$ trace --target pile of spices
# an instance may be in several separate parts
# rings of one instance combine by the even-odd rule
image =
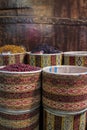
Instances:
[[[27,65],[29,64],[20,63],[18,64],[16,64],[8,65],[0,69],[2,71],[8,71],[21,72],[34,71],[40,70],[40,67],[33,66]]]
[[[1,47],[0,48],[0,52],[1,54],[6,53],[12,54],[17,53],[22,53],[26,52],[26,50],[23,46],[13,45],[5,45]]]
[[[30,52],[32,53],[36,53],[49,54],[56,53],[60,53],[60,51],[56,48],[52,46],[45,44],[41,45],[39,45]]]

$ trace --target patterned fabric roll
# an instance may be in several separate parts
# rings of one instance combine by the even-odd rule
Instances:
[[[41,70],[36,70],[38,71],[26,72],[13,72],[15,73],[10,72],[0,71],[0,107],[8,109],[15,109],[13,110],[17,109],[20,110],[25,109],[23,110],[30,109],[31,109],[40,104],[41,82]]]
[[[24,63],[25,53],[18,53],[14,54],[4,54],[6,55],[0,54],[0,66],[13,64],[20,63]]]
[[[50,67],[45,67],[43,70],[42,76],[43,82],[42,80],[43,96],[43,105],[46,106],[47,106],[53,109],[65,111],[79,111],[87,108],[87,69],[86,67],[74,66],[52,66]]]
[[[47,66],[56,65],[61,65],[62,63],[62,53],[50,54],[39,54],[27,53],[27,63],[33,66],[37,66],[42,68]]]
[[[74,52],[71,51],[69,52],[64,52],[64,56],[63,54],[64,58],[64,65],[71,65],[82,66],[86,66],[87,68],[87,51],[72,51]]]
[[[57,115],[52,112],[54,111],[49,111],[48,107],[47,109],[44,109],[43,114],[43,130],[87,130],[85,129],[86,127],[86,112],[80,113],[82,114],[70,115],[64,115],[62,114],[58,115],[57,113]]]
[[[6,114],[3,110],[3,112],[0,112],[0,130],[39,130],[39,108],[37,108],[35,109],[30,111],[26,111],[22,113],[16,114],[11,112],[9,113],[6,112]]]

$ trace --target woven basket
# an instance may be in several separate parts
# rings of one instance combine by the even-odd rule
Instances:
[[[41,94],[40,96],[41,82],[41,68],[40,70],[27,72],[14,72],[4,71],[0,71],[0,107],[8,109],[16,109],[20,110],[24,109],[24,110],[28,109],[32,109],[34,107],[39,105],[40,103],[40,98]]]
[[[64,52],[63,59],[64,57],[64,65],[71,65],[82,66],[86,66],[87,68],[87,51],[72,51],[74,52],[70,51],[72,52]]]
[[[47,107],[45,110],[44,108],[43,115],[43,130],[87,130],[85,129],[86,127],[86,112],[80,113],[75,115],[71,114],[70,115],[66,115],[66,113],[64,114],[65,113],[61,114],[63,113],[60,114],[59,112],[56,113],[55,111],[51,110],[50,111]]]
[[[1,111],[0,109],[0,130],[39,130],[39,108],[36,108],[34,109],[22,112],[17,112],[15,111],[16,112],[6,111]]]
[[[13,64],[18,63],[24,63],[24,61],[25,53],[17,53],[13,54],[4,54],[6,55],[0,54],[0,66]]]
[[[56,65],[61,65],[62,63],[62,53],[50,54],[37,54],[31,53],[27,53],[27,63],[33,66],[37,66],[42,68],[47,66]]]
[[[69,52],[64,52],[64,56],[63,54],[64,58],[64,65],[73,65],[82,66],[86,66],[87,68],[87,51],[71,51]]]
[[[43,68],[42,79],[43,97],[43,105],[46,106],[47,106],[53,109],[65,111],[79,111],[84,109],[87,108],[87,69],[86,67],[76,66],[50,66],[52,67],[47,67]]]

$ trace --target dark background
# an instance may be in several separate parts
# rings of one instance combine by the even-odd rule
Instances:
[[[33,49],[37,45],[46,43],[56,47],[58,49],[62,51],[84,50],[87,50],[87,0],[0,0],[0,46],[7,44],[11,44],[22,45],[29,51]]]

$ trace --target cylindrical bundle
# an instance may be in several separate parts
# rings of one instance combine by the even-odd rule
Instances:
[[[41,69],[40,69],[36,71],[24,72],[16,72],[4,71],[0,71],[0,107],[9,109],[13,109],[22,110],[31,109],[36,106],[40,105],[41,89]]]
[[[43,130],[50,130],[48,129],[52,130],[50,129],[55,130],[86,130],[86,112],[83,112],[78,114],[78,113],[74,115],[72,114],[67,115],[66,113],[62,113],[62,111],[60,115],[59,111],[57,112],[53,111],[55,110],[51,110],[48,108],[44,108],[43,113]]]
[[[82,66],[86,66],[87,68],[87,51],[71,51],[67,52],[64,52],[63,55],[64,61],[64,65],[71,65]]]
[[[25,61],[25,53],[18,53],[14,54],[0,54],[0,66],[7,65],[20,63],[24,63]]]
[[[14,111],[7,111],[3,110],[1,111],[0,109],[0,130],[39,130],[39,113],[40,109],[39,111],[40,108],[39,107],[26,111],[21,111],[23,112],[17,111],[12,112]]]
[[[27,63],[33,66],[37,66],[42,68],[47,66],[56,65],[61,65],[62,63],[62,53],[50,54],[37,54],[31,53],[27,53]]]
[[[87,69],[86,67],[76,66],[49,66],[51,67],[47,67],[43,68],[42,79],[43,99],[43,105],[51,108],[57,110],[68,111],[66,112],[73,111],[79,111],[84,109],[87,108],[87,76]]]

